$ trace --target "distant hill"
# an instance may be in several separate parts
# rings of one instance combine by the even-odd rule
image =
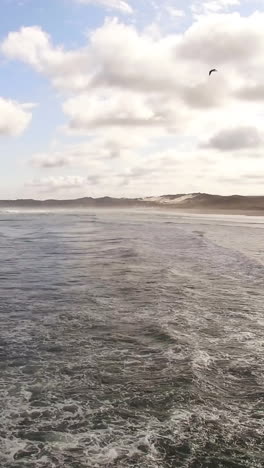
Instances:
[[[0,200],[0,208],[26,208],[30,209],[41,208],[54,208],[58,209],[77,208],[104,207],[102,208],[123,207],[136,206],[141,204],[140,200],[134,199],[103,197],[99,198],[85,197],[84,198],[60,200],[56,199],[39,200],[29,199],[4,200]]]
[[[204,193],[194,193],[190,194],[165,195],[131,199],[127,198],[117,198],[105,197],[97,198],[87,197],[75,199],[61,200],[52,199],[44,200],[25,199],[9,200],[0,200],[0,209],[16,209],[20,208],[27,209],[71,209],[100,208],[145,208],[143,207],[174,209],[198,212],[246,212],[250,214],[264,214],[264,196],[246,196],[236,195],[228,196],[212,195]]]
[[[264,196],[248,196],[234,195],[228,196],[212,195],[204,193],[195,193],[191,194],[165,195],[158,197],[148,197],[142,200],[162,206],[171,207],[181,209],[186,209],[207,211],[237,211],[263,211],[264,215]]]

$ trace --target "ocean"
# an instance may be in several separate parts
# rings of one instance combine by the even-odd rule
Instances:
[[[191,215],[174,212],[100,210],[77,212],[1,212],[0,218],[0,468],[168,468],[172,467],[189,468],[262,468],[264,464],[264,217]]]

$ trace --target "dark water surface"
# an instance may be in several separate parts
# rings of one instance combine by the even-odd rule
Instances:
[[[136,467],[140,468],[199,467],[264,467],[264,341],[264,218],[190,217],[170,214],[110,212],[99,211],[86,213],[0,213],[0,468],[57,468]]]

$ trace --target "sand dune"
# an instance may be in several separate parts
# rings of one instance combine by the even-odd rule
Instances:
[[[87,197],[75,199],[63,200],[50,199],[46,200],[23,199],[11,200],[0,200],[0,209],[53,209],[64,209],[107,208],[144,208],[149,207],[153,208],[183,210],[187,211],[216,213],[220,212],[233,213],[256,214],[264,215],[264,196],[244,196],[238,195],[226,196],[214,195],[203,193],[192,193],[188,194],[165,195],[131,199],[127,198],[119,198],[105,197],[97,198]]]

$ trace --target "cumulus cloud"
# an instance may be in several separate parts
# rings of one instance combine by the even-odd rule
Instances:
[[[210,139],[204,146],[210,148],[214,148],[221,151],[236,151],[251,148],[256,148],[262,145],[264,141],[258,130],[254,127],[241,127],[239,128],[234,128],[226,129],[222,130],[212,137]]]
[[[22,60],[28,63],[37,70],[49,76],[55,86],[60,89],[72,93],[96,93],[110,91],[113,95],[118,90],[125,90],[135,94],[135,99],[139,100],[143,95],[143,102],[147,96],[155,95],[174,102],[174,107],[203,108],[219,105],[227,98],[243,98],[243,91],[239,97],[239,89],[244,87],[250,73],[261,78],[263,69],[257,71],[264,51],[263,14],[257,13],[247,18],[235,13],[199,17],[183,34],[171,34],[167,36],[154,37],[146,31],[140,32],[133,26],[123,24],[115,19],[108,19],[103,26],[96,29],[90,34],[88,43],[80,50],[66,50],[62,47],[53,45],[50,37],[38,27],[24,27],[19,31],[10,33],[1,45],[3,53],[10,58]],[[215,76],[208,80],[208,70],[213,66],[219,67],[219,76]]]
[[[8,35],[0,47],[7,57],[24,61],[40,73],[45,74],[59,91],[63,101],[62,108],[69,121],[65,130],[71,134],[86,135],[90,139],[83,148],[60,148],[55,151],[34,155],[31,160],[35,166],[49,170],[65,166],[76,167],[87,167],[96,178],[107,173],[112,184],[131,180],[139,187],[139,180],[153,180],[154,176],[164,181],[176,176],[176,166],[172,164],[173,170],[170,174],[157,162],[163,160],[165,148],[173,152],[172,160],[181,158],[187,165],[189,146],[193,152],[193,159],[198,160],[203,174],[208,164],[206,160],[219,159],[219,152],[243,150],[243,157],[254,149],[254,153],[260,152],[263,142],[261,137],[262,121],[262,105],[260,101],[264,95],[262,80],[264,69],[263,56],[264,50],[263,13],[256,13],[247,17],[237,14],[239,13],[200,15],[183,33],[153,34],[149,28],[142,30],[114,19],[107,19],[103,25],[90,33],[83,47],[75,50],[66,50],[63,46],[54,45],[49,35],[38,27],[23,28]],[[219,72],[208,77],[208,70],[215,66]],[[190,172],[186,170],[186,179],[181,175],[183,181],[190,177]],[[221,2],[222,10],[229,5],[225,2]],[[201,149],[200,140],[207,141]],[[171,167],[167,160],[163,167]],[[156,159],[151,160],[149,155],[154,155]],[[184,138],[183,148],[180,142]],[[205,162],[201,163],[201,155]]]
[[[66,82],[66,76],[73,76],[76,81],[89,69],[89,59],[85,50],[69,51],[65,51],[63,47],[53,47],[50,36],[38,26],[23,27],[18,31],[9,33],[1,45],[1,49],[2,53],[11,59],[19,60],[30,65],[38,71],[47,75],[55,82],[60,79],[63,75]]]
[[[263,52],[264,48],[264,34],[261,26],[264,17],[263,13],[255,13],[248,17],[243,17],[238,13],[229,14],[213,15],[200,17],[198,21],[194,22],[184,35],[184,39],[180,45],[180,51],[183,57],[208,64],[224,65],[228,65],[227,72],[234,71],[234,68],[239,69],[243,63],[249,65],[259,58]]]
[[[6,100],[0,97],[0,136],[17,136],[24,132],[30,122],[32,117],[32,113],[30,111],[32,105],[23,104],[10,100]]]
[[[190,117],[190,110],[196,109],[200,110],[220,106],[229,90],[221,76],[209,82],[205,78],[205,70],[200,69],[193,75],[193,64],[177,56],[179,44],[184,39],[175,35],[163,38],[155,39],[150,35],[138,32],[135,27],[124,25],[115,19],[106,21],[104,25],[91,33],[89,44],[80,50],[66,51],[61,47],[55,47],[47,34],[38,27],[23,28],[17,32],[10,33],[2,44],[2,50],[9,57],[27,62],[37,70],[49,76],[56,87],[74,95],[66,100],[63,106],[64,112],[70,117],[69,128],[73,131],[81,131],[92,132],[95,128],[116,127],[163,127],[166,134],[168,128],[175,129],[183,128]],[[218,79],[219,92],[214,91]]]
[[[78,96],[70,99],[65,102],[63,107],[65,114],[70,117],[70,125],[71,129],[88,129],[104,127],[134,127],[163,126],[169,123],[170,116],[174,123],[176,119],[176,110],[173,110],[173,106],[165,106],[164,103],[159,103],[138,94],[131,93],[127,91],[122,92],[97,94],[92,95],[84,94]]]
[[[132,7],[126,2],[122,0],[74,0],[79,3],[86,4],[92,4],[100,6],[112,10],[120,11],[119,12],[127,14],[131,14],[133,11]]]
[[[12,59],[17,59],[29,63],[37,70],[47,74],[58,88],[74,92],[81,92],[90,91],[96,88],[126,89],[131,92],[148,93],[159,93],[182,98],[182,91],[186,86],[201,83],[205,71],[200,68],[193,75],[193,64],[179,55],[182,38],[177,35],[155,39],[150,35],[138,32],[135,27],[122,24],[115,19],[110,19],[101,27],[92,32],[90,36],[90,43],[82,49],[73,51],[66,51],[61,47],[53,46],[50,37],[38,27],[31,27],[23,28],[19,31],[10,33],[3,42],[1,48],[5,55]]]
[[[94,74],[92,82],[93,86],[109,86],[119,88],[146,92],[157,91],[167,86],[171,89],[176,89],[178,81],[179,71],[177,71],[173,62],[173,47],[177,41],[176,38],[171,38],[171,43],[167,42],[164,38],[156,39],[150,35],[145,33],[139,33],[135,27],[125,25],[114,19],[106,20],[104,25],[93,32],[90,38],[91,52],[97,59],[97,67]]]
[[[3,53],[7,56],[12,59],[17,59],[25,62],[33,66],[38,67],[40,63],[40,57],[43,59],[44,52],[48,50],[50,46],[49,41],[49,37],[47,33],[43,32],[41,28],[37,26],[31,27],[23,27],[17,32],[10,32],[6,38],[1,45],[1,49]]]
[[[220,86],[220,80],[218,81],[217,92],[216,91],[215,82],[211,81],[208,83],[203,83],[190,87],[186,86],[183,90],[183,95],[185,103],[192,108],[203,109],[209,109],[215,107],[219,107],[225,104],[225,100],[226,100],[228,96],[228,92],[225,81],[222,81]]]

